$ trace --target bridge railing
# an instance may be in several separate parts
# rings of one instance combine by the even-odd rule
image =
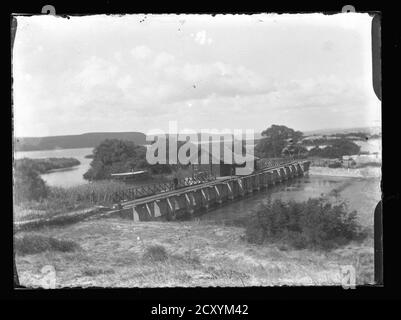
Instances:
[[[264,158],[257,160],[257,170],[260,170],[272,167],[276,167],[282,165],[288,164],[295,161],[297,159],[294,157],[289,157],[285,158]]]
[[[174,190],[181,188],[200,184],[216,180],[216,176],[203,172],[197,174],[192,177],[187,177],[180,179],[174,183],[173,181],[169,182],[162,183],[152,184],[129,188],[121,190],[114,192],[111,196],[112,202],[117,203],[125,201],[129,201],[157,194]]]

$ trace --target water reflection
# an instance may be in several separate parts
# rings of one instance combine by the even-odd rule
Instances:
[[[344,201],[347,203],[349,210],[358,210],[360,222],[365,225],[372,225],[374,208],[380,199],[380,183],[379,179],[367,179],[343,177],[334,177],[305,175],[305,176],[269,188],[242,199],[235,201],[230,204],[217,208],[199,216],[199,219],[212,221],[220,223],[228,223],[233,220],[241,218],[245,218],[257,212],[262,206],[267,204],[271,200],[280,199],[286,202],[291,200],[298,201],[305,201],[310,198],[323,197],[332,203]]]

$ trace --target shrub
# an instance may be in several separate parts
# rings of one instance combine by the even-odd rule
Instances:
[[[352,155],[360,153],[360,146],[349,140],[342,138],[338,139],[335,139],[327,142],[329,145],[324,148],[315,147],[309,151],[309,156],[317,156],[327,158],[340,158],[345,155]]]
[[[21,237],[15,237],[14,242],[14,248],[17,253],[23,255],[40,253],[46,251],[50,251],[71,252],[76,250],[80,248],[78,244],[73,241],[67,240],[60,240],[52,237],[34,234],[26,234]]]
[[[146,248],[143,258],[146,259],[148,259],[152,261],[156,261],[160,262],[165,261],[168,259],[168,254],[166,250],[163,246],[159,245],[153,245]]]
[[[292,201],[287,203],[277,200],[270,202],[257,213],[246,227],[246,241],[253,243],[262,244],[268,242],[283,242],[297,249],[306,248],[318,248],[329,249],[343,245],[353,240],[360,240],[366,237],[366,232],[362,231],[356,220],[357,211],[347,212],[345,203],[334,205],[327,203],[322,199],[308,199],[310,200],[301,203]]]
[[[366,162],[364,163],[360,163],[356,165],[357,168],[374,167],[381,167],[382,165],[381,163],[377,162]]]
[[[327,166],[330,168],[341,168],[342,166],[343,165],[339,162],[333,162],[335,163],[331,163]]]
[[[31,200],[39,200],[47,197],[48,189],[44,181],[40,176],[38,171],[35,168],[32,162],[26,161],[19,161],[21,162],[16,162],[14,174],[14,194],[16,202],[23,202]]]
[[[54,158],[36,159],[24,158],[15,160],[14,183],[14,192],[16,203],[34,200],[39,201],[48,197],[50,191],[43,180],[39,175],[55,169],[60,169],[72,167],[81,164],[76,158]]]
[[[73,167],[79,165],[80,161],[74,158],[67,158],[64,157],[60,158],[53,158],[35,159],[27,158],[17,159],[15,162],[17,168],[21,166],[25,167],[29,167],[41,174],[57,169],[63,169]]]

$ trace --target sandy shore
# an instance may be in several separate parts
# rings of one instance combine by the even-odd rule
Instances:
[[[319,167],[311,166],[309,170],[309,174],[312,175],[336,176],[348,177],[369,178],[376,178],[381,177],[381,167],[370,167],[353,169],[349,168],[337,168]]]

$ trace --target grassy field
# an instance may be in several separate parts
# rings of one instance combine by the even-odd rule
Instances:
[[[356,268],[357,284],[373,283],[373,239],[371,235],[363,243],[355,243],[330,251],[297,250],[277,245],[257,245],[247,243],[244,239],[245,229],[240,227],[220,226],[198,221],[182,222],[136,222],[114,218],[110,218],[83,222],[65,227],[44,229],[40,231],[40,236],[53,238],[52,243],[70,244],[62,246],[65,250],[49,247],[46,251],[30,254],[21,251],[15,256],[21,284],[28,287],[41,286],[44,267],[53,266],[56,272],[56,287],[94,286],[99,287],[158,287],[181,286],[185,287],[202,286],[239,286],[306,285],[341,285],[341,266],[352,265]],[[16,235],[17,239],[39,235],[33,232],[21,232]]]

